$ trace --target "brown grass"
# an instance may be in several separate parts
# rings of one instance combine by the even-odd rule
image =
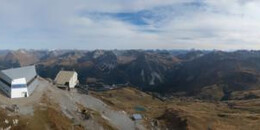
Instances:
[[[260,100],[248,102],[249,101],[232,101],[234,108],[230,108],[227,104],[227,102],[206,102],[195,100],[185,100],[175,99],[170,101],[162,102],[160,100],[156,99],[149,95],[138,90],[131,88],[123,88],[121,89],[104,92],[91,92],[91,94],[104,101],[116,109],[123,110],[130,114],[135,113],[140,113],[145,116],[144,121],[145,125],[150,129],[150,122],[155,119],[159,121],[162,128],[166,127],[171,128],[174,126],[178,126],[178,122],[187,126],[183,127],[179,127],[194,130],[200,130],[204,129],[221,130],[225,129],[234,130],[241,130],[245,129],[260,130],[260,110],[259,103],[260,105]],[[139,112],[134,109],[135,106],[142,106],[146,108],[146,111],[142,112]],[[171,114],[168,112],[170,111],[174,112]],[[175,122],[171,120],[175,118]],[[171,115],[169,116],[162,116],[164,115]],[[184,120],[187,123],[183,123]]]
[[[48,129],[59,130],[65,130],[72,129],[73,125],[72,121],[69,120],[66,116],[62,114],[58,105],[50,101],[50,99],[45,95],[43,95],[43,96],[40,103],[46,105],[41,105],[37,104],[34,108],[34,115],[32,116],[29,115],[25,116],[7,116],[8,112],[9,111],[4,110],[0,110],[0,128],[2,127],[7,128],[5,127],[12,125],[12,129],[13,130],[25,130],[23,129],[30,130],[44,130]],[[10,122],[14,119],[18,119],[19,121],[18,125],[17,126],[13,126],[12,124],[8,125],[4,124],[3,121],[7,118]],[[74,126],[74,130],[82,130],[85,129],[79,126]]]
[[[106,130],[116,130],[118,129],[111,124],[105,119],[104,119],[100,113],[98,111],[88,108],[85,107],[79,103],[77,103],[78,107],[82,112],[83,110],[90,115],[91,115],[91,117],[94,121],[98,122],[98,124],[102,125],[102,127]]]
[[[19,116],[7,116],[8,111],[1,109],[0,110],[0,128],[6,128],[10,126],[12,126],[12,129],[15,130],[19,130],[26,127],[26,123],[24,120],[23,122]],[[19,121],[18,125],[14,126],[13,122],[11,121],[13,120],[16,119],[20,120],[22,121]],[[8,120],[9,122],[9,124],[4,123],[5,120]]]

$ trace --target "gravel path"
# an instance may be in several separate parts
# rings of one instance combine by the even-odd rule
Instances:
[[[110,107],[100,100],[90,95],[82,94],[75,92],[70,92],[56,88],[53,87],[52,90],[52,97],[53,97],[58,100],[58,101],[63,108],[68,109],[73,111],[73,110],[77,109],[75,104],[78,103],[88,108],[94,109],[100,113],[104,119],[108,120],[109,122],[115,126],[120,130],[135,130],[137,129],[142,130],[146,129],[139,123],[136,123],[132,120],[130,119],[128,115],[120,111],[116,111],[114,110]]]
[[[121,130],[135,130],[136,128],[134,121],[131,120],[128,115],[125,114],[119,111],[116,111],[112,109],[100,100],[88,95],[75,94],[74,97],[73,95],[75,101],[79,102],[83,105],[90,108],[94,109],[100,112],[103,116],[103,117],[116,126]]]

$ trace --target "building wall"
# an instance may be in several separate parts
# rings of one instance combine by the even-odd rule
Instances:
[[[0,82],[0,88],[3,92],[4,93],[9,97],[11,97],[11,86],[9,86],[5,83],[1,81]],[[5,75],[1,72],[0,73],[0,78],[5,81],[9,83],[7,84],[11,84],[11,79]]]
[[[18,98],[27,97],[25,96],[29,97],[29,95],[26,83],[26,79],[24,78],[19,78],[21,79],[16,79],[12,81],[11,94],[11,98]]]
[[[75,88],[76,84],[77,86],[78,80],[78,75],[79,74],[75,73],[74,74],[70,80],[69,83],[69,87],[71,88]]]
[[[12,80],[7,76],[0,71],[0,78],[4,80],[10,84],[11,84]]]
[[[2,82],[0,80],[0,88],[3,92],[5,94],[9,97],[11,97],[11,90],[10,86],[8,86]]]
[[[36,78],[28,87],[28,91],[29,95],[31,95],[38,85],[38,78]]]
[[[29,96],[27,88],[18,88],[20,89],[16,88],[14,89],[13,87],[12,89],[11,92],[12,90],[11,94],[11,98],[18,98],[29,97]],[[26,95],[28,96],[25,96]]]

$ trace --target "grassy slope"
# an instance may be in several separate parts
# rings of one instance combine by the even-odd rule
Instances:
[[[145,116],[144,121],[148,128],[151,121],[157,118],[160,122],[161,127],[165,127],[179,129],[189,129],[193,130],[202,129],[214,129],[218,130],[227,129],[231,130],[244,129],[248,129],[248,128],[257,130],[260,129],[260,110],[259,103],[260,105],[260,100],[255,101],[251,100],[240,102],[236,101],[226,102],[204,102],[196,100],[179,99],[175,99],[168,101],[163,102],[157,99],[151,98],[153,97],[149,95],[132,88],[125,88],[121,89],[104,92],[90,92],[95,96],[101,99],[114,108],[120,110],[124,110],[130,114],[135,113],[140,113]],[[137,106],[142,106],[147,110],[140,112],[133,109]],[[226,105],[231,104],[233,105]]]

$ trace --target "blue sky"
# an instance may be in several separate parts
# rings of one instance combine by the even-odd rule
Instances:
[[[225,50],[242,49],[260,49],[260,16],[260,1],[256,0],[96,0],[94,1],[86,0],[0,0],[0,49],[17,49],[21,48],[30,49],[127,49],[189,49],[193,48],[200,49],[221,49]]]

